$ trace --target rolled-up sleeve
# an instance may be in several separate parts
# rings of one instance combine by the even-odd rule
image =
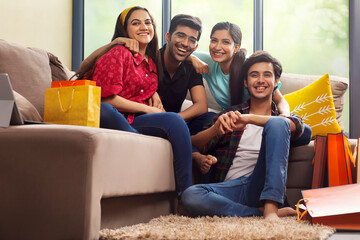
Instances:
[[[304,125],[303,121],[301,117],[293,113],[291,113],[291,114],[288,118],[294,123],[296,128],[294,132],[293,130],[291,133],[291,139],[289,140],[293,141],[297,139],[303,134],[304,130]]]

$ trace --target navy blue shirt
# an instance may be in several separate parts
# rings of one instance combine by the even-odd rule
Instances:
[[[168,112],[175,112],[177,113],[181,111],[181,107],[185,99],[188,90],[195,86],[199,85],[203,85],[202,75],[197,73],[190,61],[185,61],[181,63],[174,75],[172,79],[168,72],[165,68],[164,59],[164,53],[166,46],[165,44],[160,50],[161,57],[161,61],[164,73],[163,74],[163,79],[159,80],[158,90],[157,91],[161,98],[164,109]]]

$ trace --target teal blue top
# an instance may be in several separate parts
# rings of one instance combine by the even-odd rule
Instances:
[[[213,61],[209,53],[199,52],[194,52],[193,54],[209,66],[209,75],[203,74],[202,76],[207,82],[210,91],[212,95],[218,104],[224,109],[230,107],[230,102],[229,79],[229,74],[225,75],[222,71],[220,67],[219,63]],[[249,93],[245,89],[243,98],[245,103],[250,98]]]

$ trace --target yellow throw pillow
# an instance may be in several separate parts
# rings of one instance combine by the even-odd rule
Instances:
[[[311,127],[312,131],[312,135],[313,139],[316,135],[325,135],[328,133],[337,133],[342,131],[339,125],[336,120],[336,114],[328,73],[314,82],[307,86],[297,91],[284,95],[284,97],[290,105],[290,111],[295,113],[301,117],[305,123]]]

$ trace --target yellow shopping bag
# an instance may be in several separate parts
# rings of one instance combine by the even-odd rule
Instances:
[[[78,86],[54,88],[46,88],[45,93],[44,118],[44,122],[57,124],[78,125],[94,127],[99,127],[100,121],[101,88],[99,87],[88,85],[83,86]]]

